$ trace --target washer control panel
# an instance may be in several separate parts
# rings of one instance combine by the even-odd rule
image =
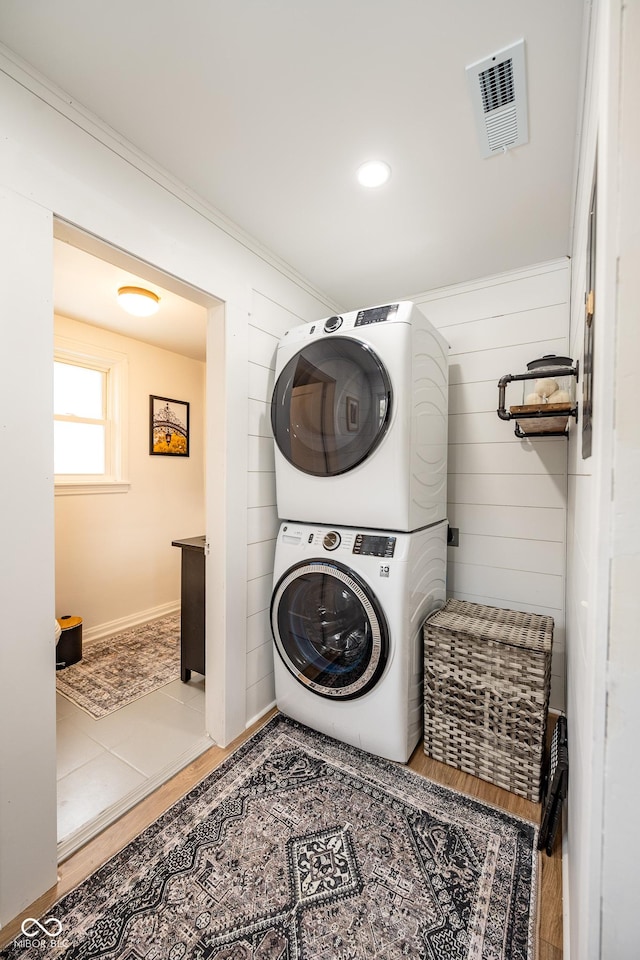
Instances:
[[[399,304],[393,304],[358,311],[354,326],[357,327],[387,320],[395,316],[398,310]]]
[[[321,528],[312,529],[285,524],[281,531],[281,539],[283,543],[294,545],[312,545],[330,552],[339,550],[341,555],[350,553],[354,555],[376,557],[383,559],[390,559],[394,557],[397,543],[397,537],[383,534],[364,533],[346,528],[340,530]]]
[[[378,535],[373,535],[357,533],[355,539],[352,553],[363,556],[371,556],[387,558],[392,558],[394,554],[396,542],[396,538]]]

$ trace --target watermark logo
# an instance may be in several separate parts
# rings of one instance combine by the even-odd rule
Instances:
[[[32,918],[27,918],[22,922],[21,927],[22,934],[26,937],[31,939],[35,937],[39,937],[40,933],[50,938],[56,938],[62,931],[62,924],[56,917],[47,917],[42,921]]]
[[[42,951],[54,948],[58,950],[70,945],[68,938],[60,937],[64,926],[55,916],[49,916],[39,920],[32,917],[25,918],[21,925],[22,936],[14,939],[13,946],[19,948],[37,948]]]

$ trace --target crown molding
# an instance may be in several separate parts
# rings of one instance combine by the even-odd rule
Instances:
[[[571,258],[567,256],[496,274],[435,288],[402,298],[416,302],[426,302],[480,289],[539,275],[569,269],[571,264]]]
[[[337,312],[342,308],[326,294],[315,287],[289,264],[280,258],[248,233],[128,141],[5,45],[0,42],[0,72],[5,74],[111,151],[167,192],[190,208],[235,241],[327,307],[331,312]]]

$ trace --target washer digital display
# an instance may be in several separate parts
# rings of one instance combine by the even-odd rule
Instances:
[[[394,557],[396,538],[377,535],[367,535],[359,533],[356,536],[352,553],[364,556],[371,556],[389,558]]]

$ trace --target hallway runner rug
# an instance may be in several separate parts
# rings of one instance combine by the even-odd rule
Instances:
[[[537,858],[535,825],[436,784],[402,766],[378,759],[277,715],[130,844],[48,911],[42,926],[59,922],[60,936],[47,939],[47,957],[69,960],[152,958],[174,960],[316,960],[535,960]],[[44,954],[25,934],[0,954],[7,960],[34,960]]]
[[[99,719],[144,696],[180,677],[180,614],[178,613],[142,624],[118,635],[89,641],[83,644],[83,659],[77,663],[56,672],[57,691],[93,717]]]

